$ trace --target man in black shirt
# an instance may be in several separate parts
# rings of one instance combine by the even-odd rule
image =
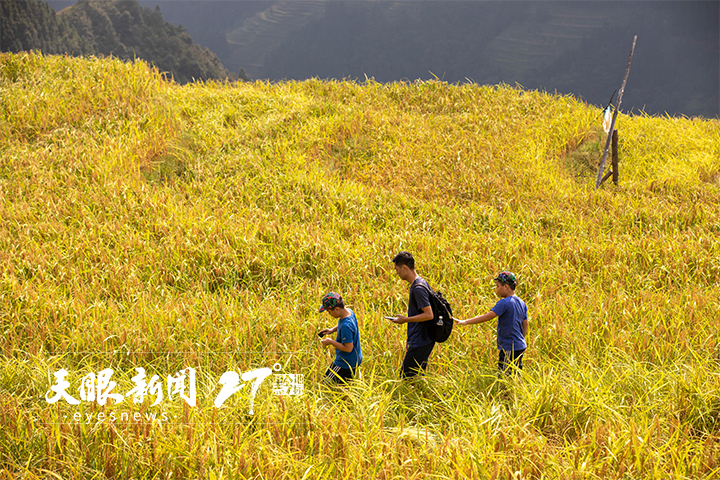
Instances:
[[[426,281],[415,272],[415,260],[410,253],[401,251],[392,259],[396,272],[400,278],[406,281],[410,284],[408,307],[408,316],[399,316],[392,321],[399,324],[407,323],[407,349],[402,368],[402,374],[404,378],[410,378],[422,373],[427,369],[427,362],[435,343],[428,335],[426,327],[422,322],[433,319],[433,314],[429,298],[429,287]]]

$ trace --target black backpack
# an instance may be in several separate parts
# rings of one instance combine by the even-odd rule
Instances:
[[[434,317],[430,320],[424,322],[429,338],[436,342],[441,343],[447,340],[451,334],[453,328],[454,322],[451,308],[447,300],[443,297],[441,292],[436,292],[428,285],[421,283],[416,284],[427,288],[429,295],[430,305],[432,309]]]

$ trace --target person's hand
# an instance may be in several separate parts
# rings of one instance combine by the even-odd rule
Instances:
[[[459,325],[464,325],[466,324],[464,320],[461,320],[455,317],[453,317],[454,322]]]
[[[322,338],[324,339],[320,339],[320,343],[325,346],[328,346],[332,344],[332,339],[328,338]]]
[[[408,322],[408,318],[410,317],[402,316],[398,315],[394,320],[392,320],[394,323],[399,324],[403,324]]]
[[[331,333],[331,329],[325,328],[326,329],[322,329],[318,334],[323,336],[327,335]]]

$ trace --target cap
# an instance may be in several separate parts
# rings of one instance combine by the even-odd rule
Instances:
[[[342,297],[338,293],[334,292],[328,292],[322,299],[322,304],[318,312],[323,312],[329,308],[333,308],[338,306],[343,303]]]
[[[515,274],[511,272],[507,271],[502,271],[504,272],[500,272],[494,280],[496,280],[504,284],[510,285],[514,288],[517,284],[517,280]]]

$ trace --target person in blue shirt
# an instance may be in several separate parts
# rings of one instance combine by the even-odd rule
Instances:
[[[429,298],[429,284],[416,273],[414,257],[408,252],[401,251],[392,260],[398,276],[410,284],[410,289],[408,303],[408,316],[399,315],[390,321],[399,324],[407,323],[407,347],[402,367],[402,378],[412,378],[426,371],[429,357],[436,343],[429,337],[426,326],[422,323],[434,318]]]
[[[526,339],[529,327],[526,304],[519,298],[515,294],[517,282],[516,276],[511,272],[504,271],[498,274],[495,280],[495,293],[500,299],[488,313],[465,320],[454,319],[458,325],[468,325],[482,323],[490,321],[497,317],[497,347],[499,351],[498,369],[505,374],[512,374],[513,368],[522,369],[522,358],[527,346]]]
[[[353,378],[363,359],[360,343],[359,327],[354,312],[346,307],[341,296],[335,292],[328,292],[322,299],[319,313],[326,311],[332,317],[338,319],[338,323],[335,327],[322,329],[319,333],[321,337],[337,332],[336,339],[326,338],[321,338],[320,343],[325,346],[334,346],[336,353],[335,360],[325,373],[325,381],[329,383],[346,383]]]

